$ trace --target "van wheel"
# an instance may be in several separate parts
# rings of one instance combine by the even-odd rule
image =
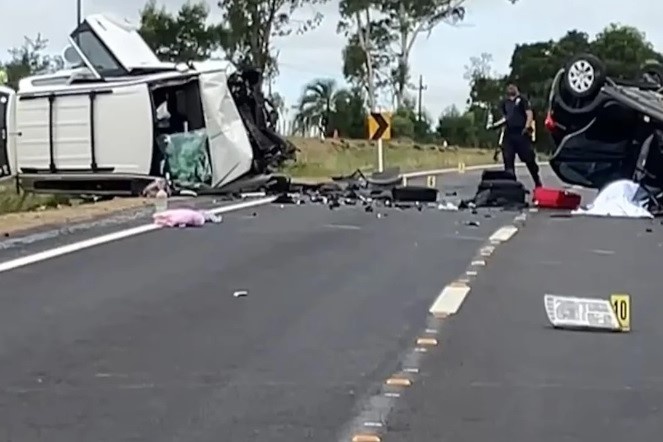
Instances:
[[[606,81],[606,68],[602,61],[596,56],[589,54],[581,54],[574,57],[566,64],[562,83],[565,90],[575,98],[587,98],[596,96],[599,91]]]

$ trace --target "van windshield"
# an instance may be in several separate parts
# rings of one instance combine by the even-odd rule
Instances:
[[[128,75],[126,71],[104,44],[95,34],[91,29],[80,29],[72,34],[72,39],[89,62],[94,70],[98,72],[101,77],[106,77],[121,76]]]

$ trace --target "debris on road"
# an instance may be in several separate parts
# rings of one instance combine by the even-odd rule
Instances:
[[[469,209],[472,215],[478,215],[477,208],[494,208],[506,210],[517,210],[528,206],[524,198],[526,191],[521,183],[512,178],[506,186],[503,180],[482,180],[476,197],[462,201],[456,191],[442,193],[437,189],[428,187],[411,185],[402,185],[402,177],[399,168],[393,168],[379,173],[374,173],[369,176],[358,170],[349,175],[333,177],[331,181],[316,184],[291,182],[287,191],[279,193],[274,202],[284,209],[286,205],[318,204],[326,205],[331,211],[346,206],[361,206],[366,213],[374,213],[376,208],[408,210],[413,209],[420,211],[431,209],[439,211],[456,211]],[[388,216],[382,209],[375,217],[380,218]],[[474,221],[467,225],[478,226],[478,222]],[[483,214],[485,218],[490,218],[491,214]],[[487,177],[501,176],[493,174]],[[456,197],[450,200],[449,196]]]
[[[630,180],[618,180],[606,186],[597,196],[594,201],[585,208],[580,208],[571,212],[575,215],[582,215],[608,217],[643,218],[654,218],[653,214],[645,208],[650,199],[649,192],[640,185]]]
[[[565,189],[559,189],[547,187],[534,188],[533,197],[534,205],[540,208],[570,210],[575,210],[581,205],[581,195],[578,194]]]
[[[630,332],[630,295],[611,295],[610,301],[606,299],[586,298],[545,294],[544,299],[544,304],[548,320],[554,328],[589,330],[619,331]]]
[[[173,209],[155,213],[153,216],[154,223],[163,227],[198,227],[203,226],[206,222],[217,223],[222,223],[222,217],[208,212],[201,211],[190,209]]]
[[[248,296],[248,291],[244,290],[238,290],[233,293],[233,297],[236,298],[244,297]]]

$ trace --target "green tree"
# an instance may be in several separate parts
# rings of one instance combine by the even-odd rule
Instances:
[[[381,0],[376,3],[379,11],[388,18],[381,23],[386,29],[385,34],[389,36],[389,44],[387,48],[389,59],[394,60],[391,64],[389,72],[392,84],[396,107],[400,108],[403,104],[410,78],[410,57],[415,43],[420,35],[429,35],[436,26],[443,22],[454,23],[463,20],[465,13],[464,0]]]
[[[365,138],[367,134],[366,122],[367,120],[366,93],[361,87],[353,87],[344,94],[339,94],[335,104],[335,111],[332,115],[331,121],[332,127],[338,130],[340,136],[347,138],[358,139]]]
[[[410,57],[417,39],[423,35],[429,35],[435,27],[442,23],[455,23],[464,19],[466,0],[341,0],[339,29],[348,37],[348,44],[343,53],[344,59],[344,72],[347,78],[357,83],[357,79],[366,87],[369,97],[369,104],[373,107],[377,90],[389,85],[397,108],[401,107],[405,98],[410,78]],[[507,0],[513,4],[517,0]]]
[[[187,1],[176,14],[169,13],[164,6],[158,7],[156,0],[149,0],[140,12],[140,27],[139,32],[148,45],[152,48],[160,59],[171,62],[183,62],[204,60],[210,58],[213,52],[219,48],[224,34],[223,30],[219,25],[207,25],[210,12],[206,2],[202,1],[195,2]]]
[[[18,89],[18,83],[24,77],[36,74],[52,72],[62,68],[65,64],[60,56],[51,56],[44,54],[49,42],[39,34],[34,39],[26,37],[24,43],[21,47],[10,49],[9,53],[11,57],[9,61],[1,65],[8,77],[8,86],[14,89]]]
[[[416,102],[411,96],[405,96],[395,114],[393,120],[393,132],[395,137],[405,137],[413,139],[420,142],[428,142],[432,141],[431,124],[428,116],[424,110],[420,119],[418,114],[418,110],[416,106]]]
[[[267,78],[272,77],[278,72],[277,57],[273,45],[275,39],[294,34],[301,35],[314,28],[319,24],[322,18],[322,14],[314,11],[311,16],[307,18],[295,20],[293,16],[297,13],[319,4],[325,3],[329,0],[220,0],[218,5],[222,13],[223,32],[222,46],[229,60],[242,69],[249,68],[257,69],[260,74],[260,84]]]
[[[344,89],[339,89],[335,80],[331,79],[316,79],[306,85],[297,105],[298,110],[295,118],[296,126],[300,129],[316,126],[322,121],[326,121],[325,133],[328,133],[333,113],[337,110],[337,104],[344,102],[348,99],[348,91]]]
[[[635,27],[627,26],[621,26],[617,24],[611,24],[596,36],[590,47],[591,51],[606,63],[607,69],[609,75],[618,76],[626,78],[632,78],[638,75],[640,66],[647,60],[652,59],[663,61],[663,56],[654,50],[653,45],[646,39],[646,35]]]
[[[362,87],[366,90],[368,104],[371,109],[375,109],[378,90],[385,82],[383,75],[383,69],[390,63],[385,58],[385,49],[388,45],[390,36],[385,32],[383,21],[373,18],[377,15],[376,4],[379,0],[340,0],[339,5],[340,18],[337,30],[348,38],[348,44],[343,50],[343,72],[347,80],[356,86]]]
[[[453,106],[444,111],[440,117],[437,124],[436,131],[439,137],[450,145],[469,147],[477,145],[476,126],[474,115],[471,113],[461,113],[457,107]]]
[[[502,98],[507,81],[506,76],[501,76],[495,73],[492,68],[492,55],[487,53],[483,53],[476,57],[470,57],[470,64],[465,66],[465,79],[468,80],[470,88],[470,96],[467,104],[471,107],[488,108],[494,108]]]

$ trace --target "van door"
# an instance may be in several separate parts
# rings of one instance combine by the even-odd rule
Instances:
[[[12,174],[9,150],[8,134],[9,130],[9,117],[10,101],[12,94],[5,90],[0,90],[0,179],[8,177]]]
[[[130,75],[131,71],[149,69],[163,69],[167,66],[162,63],[138,33],[136,28],[126,21],[101,14],[96,14],[87,17],[70,35],[69,40],[87,66],[99,78],[119,77]]]
[[[209,72],[200,75],[199,79],[202,104],[209,143],[213,175],[213,187],[220,187],[242,176],[250,171],[253,160],[253,151],[245,126],[236,106],[227,84],[227,78],[224,72]]]

